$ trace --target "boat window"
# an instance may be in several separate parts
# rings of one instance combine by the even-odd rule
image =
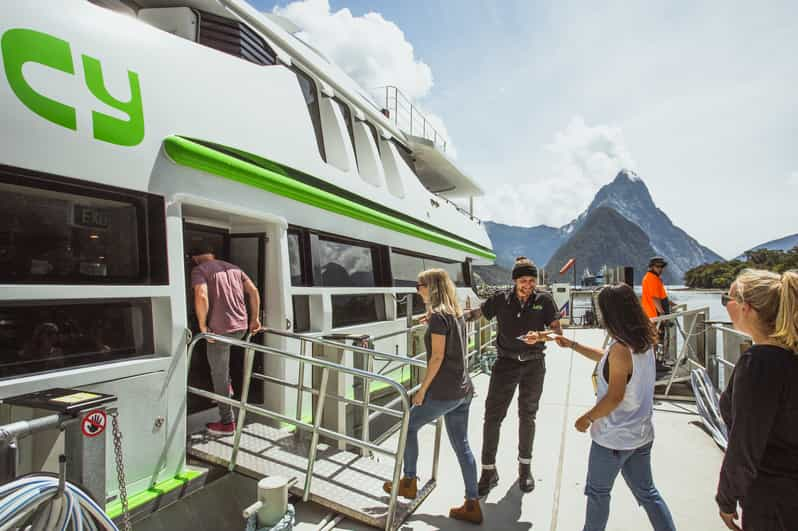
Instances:
[[[0,303],[0,378],[114,361],[153,354],[152,312],[149,301],[144,299],[126,300],[96,300],[73,302]]]
[[[276,65],[276,54],[262,37],[250,27],[239,21],[218,16],[201,10],[196,10],[199,14],[199,43],[209,47],[229,54],[259,65]]]
[[[421,296],[417,293],[408,293],[406,294],[397,294],[397,318],[403,317],[407,317],[407,306],[408,298],[405,296],[409,295],[409,298],[412,303],[412,307],[413,315],[418,315],[426,313],[426,306]]]
[[[3,208],[0,212],[0,283],[115,284],[168,284],[166,258],[165,213],[163,199],[154,195],[127,191],[0,166],[0,194],[3,198]]]
[[[360,294],[356,295],[332,295],[332,324],[333,328],[356,325],[386,320],[385,303],[384,294]]]
[[[288,247],[291,282],[293,286],[303,285],[302,266],[300,240],[300,232],[288,232]]]
[[[376,128],[372,123],[368,122],[364,122],[368,128],[369,128],[374,139],[375,145],[376,145],[378,154],[380,153],[380,147],[379,136]]]
[[[321,158],[326,161],[326,154],[323,140],[321,119],[319,105],[319,98],[316,84],[312,78],[300,70],[293,68],[293,70],[297,76],[303,96],[306,102],[314,131],[316,137],[317,145]]]
[[[306,295],[292,295],[293,319],[293,331],[297,333],[310,331],[310,296]]]
[[[463,270],[463,264],[459,262],[450,262],[432,259],[428,258],[424,258],[425,269],[438,268],[446,270],[450,277],[457,286],[466,286]]]
[[[336,97],[332,99],[337,105],[345,121],[349,136],[356,163],[357,163],[357,151],[355,148],[355,142],[353,122],[352,115],[350,110],[348,106],[341,100]]]
[[[311,246],[314,251],[314,285],[329,287],[372,287],[377,285],[375,273],[375,249],[372,247],[337,241],[311,235]]]
[[[395,252],[391,252],[391,269],[395,286],[416,286],[418,274],[425,270],[423,260],[420,256],[416,256]]]
[[[451,262],[419,255],[414,255],[395,251],[391,251],[391,269],[395,286],[415,286],[417,280],[418,274],[427,269],[438,268],[446,270],[450,277],[458,287],[467,285],[465,279],[463,264],[459,262]]]

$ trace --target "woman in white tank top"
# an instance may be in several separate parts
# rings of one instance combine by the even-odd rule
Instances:
[[[574,425],[579,432],[589,429],[593,441],[590,452],[585,493],[588,498],[584,531],[603,531],[608,523],[611,491],[617,475],[621,474],[640,505],[644,508],[655,531],[674,531],[675,527],[670,511],[654,484],[651,472],[651,449],[654,437],[652,420],[653,398],[656,376],[653,346],[656,340],[656,330],[644,311],[632,288],[625,284],[617,284],[603,288],[598,297],[599,309],[611,341],[606,351],[582,345],[563,336],[557,336],[556,341],[560,346],[569,348],[598,363],[596,368],[597,404],[578,419]]]

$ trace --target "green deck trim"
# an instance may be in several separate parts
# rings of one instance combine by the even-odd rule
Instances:
[[[163,495],[175,489],[182,488],[191,481],[203,475],[204,472],[186,469],[180,474],[172,478],[167,479],[156,484],[152,487],[148,489],[133,495],[128,498],[128,506],[131,511],[136,508],[150,502]],[[112,519],[116,518],[122,514],[122,508],[120,500],[115,500],[106,506],[106,514]]]
[[[458,240],[435,231],[420,226],[299,181],[293,178],[279,165],[251,154],[231,150],[247,160],[241,159],[179,136],[169,136],[164,141],[164,148],[169,157],[177,164],[220,176],[319,208],[388,229],[460,250],[492,260],[496,258],[495,253],[483,249],[463,240]]]

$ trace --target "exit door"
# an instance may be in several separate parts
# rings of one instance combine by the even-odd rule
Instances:
[[[258,287],[261,295],[261,323],[264,319],[263,302],[264,302],[265,256],[267,238],[262,234],[231,234],[227,229],[194,224],[184,223],[184,243],[187,311],[189,327],[194,335],[200,333],[194,305],[193,290],[191,284],[191,271],[195,265],[189,254],[191,249],[203,245],[209,245],[213,250],[216,258],[236,265],[242,269]],[[189,371],[189,385],[202,389],[213,391],[208,362],[205,341],[196,346]],[[239,399],[243,374],[243,350],[237,347],[231,347],[230,370],[234,399]],[[187,413],[191,415],[202,413],[202,417],[210,421],[216,420],[214,414],[215,404],[210,400],[192,394],[188,396]],[[262,387],[255,385],[250,388],[249,400],[256,403],[262,401]],[[262,373],[264,364],[262,356],[256,353],[253,371]],[[262,334],[252,339],[257,343],[262,343]],[[249,311],[249,300],[246,307]]]

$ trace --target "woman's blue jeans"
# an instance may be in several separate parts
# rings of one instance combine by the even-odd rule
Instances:
[[[421,406],[413,406],[411,410],[404,457],[404,477],[417,478],[417,465],[419,448],[418,441],[418,431],[425,425],[443,416],[450,443],[457,456],[465,485],[465,496],[469,499],[474,499],[478,497],[477,483],[477,471],[476,462],[468,442],[468,421],[471,399],[471,395],[461,399],[453,400],[435,400],[426,398]]]
[[[588,470],[585,492],[587,499],[586,521],[583,531],[604,531],[608,522],[610,505],[610,495],[615,479],[620,472],[639,504],[644,508],[655,531],[675,531],[675,527],[670,511],[654,484],[651,469],[651,454],[652,442],[633,450],[614,450],[603,447],[593,442],[590,450]]]

